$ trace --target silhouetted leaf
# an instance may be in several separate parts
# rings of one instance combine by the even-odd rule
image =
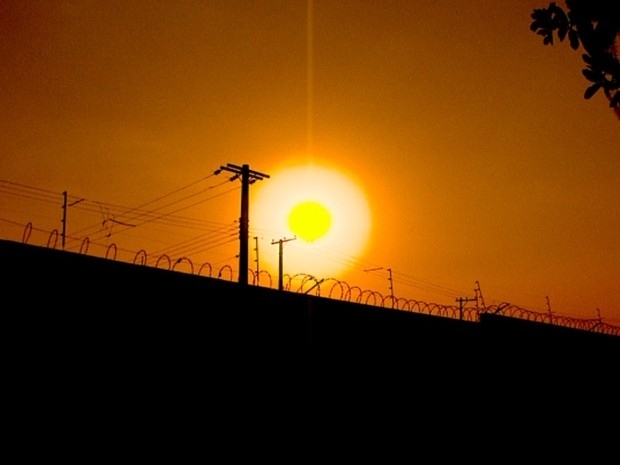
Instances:
[[[588,68],[582,69],[582,73],[586,79],[592,82],[596,82],[600,80],[600,75],[597,73]]]
[[[619,88],[617,84],[615,82],[608,80],[604,80],[604,81],[602,84],[603,89],[607,91],[612,91]]]
[[[571,49],[577,50],[582,46],[584,53],[581,57],[586,66],[581,72],[588,82],[589,87],[584,91],[584,97],[589,100],[597,91],[602,90],[616,114],[620,119],[620,61],[617,52],[613,45],[619,34],[620,0],[566,0],[566,12],[554,2],[549,3],[547,8],[535,9],[531,14],[530,29],[542,37],[544,45],[553,45],[555,39],[562,41],[567,37]]]
[[[562,27],[558,29],[558,36],[561,42],[562,41],[565,39],[568,31],[568,28],[562,28]]]
[[[578,34],[575,30],[571,29],[570,29],[568,33],[569,40],[571,48],[575,51],[579,46],[579,39]]]
[[[584,93],[584,97],[585,99],[589,99],[600,89],[600,85],[598,84],[593,84],[592,86],[588,87]]]
[[[532,13],[531,14],[531,18],[547,24],[551,21],[551,13],[548,9],[542,8],[538,8],[540,9],[534,9]]]
[[[558,7],[555,11],[555,19],[561,28],[568,28],[570,23],[567,15],[564,10]]]
[[[559,7],[557,6],[555,2],[551,2],[549,5],[548,10],[551,14],[555,16],[560,15],[564,15],[564,11]]]
[[[605,52],[600,54],[597,58],[598,65],[604,69],[612,70],[616,67],[620,72],[620,60],[613,55],[613,54],[609,52]]]

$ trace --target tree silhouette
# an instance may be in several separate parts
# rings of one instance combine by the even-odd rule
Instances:
[[[530,29],[543,37],[543,45],[553,45],[556,34],[560,42],[567,38],[572,49],[576,50],[581,46],[585,52],[581,55],[586,67],[582,70],[582,74],[590,83],[584,93],[584,98],[589,99],[601,89],[609,101],[609,105],[620,120],[620,2],[616,0],[565,0],[566,10],[558,6],[555,2],[551,2],[547,8],[534,9],[531,15],[532,21]]]

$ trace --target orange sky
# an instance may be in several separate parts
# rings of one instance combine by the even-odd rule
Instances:
[[[531,11],[549,4],[540,0],[482,1],[313,1],[311,22],[305,1],[115,1],[8,1],[1,2],[0,83],[0,180],[0,212],[0,238],[21,240],[26,222],[35,226],[30,242],[44,245],[51,230],[60,228],[62,192],[68,191],[71,201],[85,199],[69,208],[68,249],[78,250],[83,236],[128,251],[145,250],[179,255],[200,250],[194,261],[236,267],[236,222],[239,217],[240,185],[212,172],[230,162],[273,176],[251,185],[251,199],[285,167],[309,161],[325,163],[347,175],[363,190],[372,213],[371,241],[362,255],[353,257],[334,249],[324,257],[351,265],[344,281],[389,294],[388,267],[392,272],[394,293],[407,298],[453,305],[457,297],[472,297],[478,281],[487,305],[503,302],[546,313],[548,296],[553,314],[596,319],[598,308],[605,322],[620,325],[620,123],[601,94],[585,101],[581,57],[565,43],[547,46],[529,28]],[[168,229],[156,227],[156,217],[126,217],[124,237],[120,212],[142,205],[154,212],[178,210]],[[250,232],[261,236],[260,256],[273,258],[277,252],[268,231]],[[200,235],[221,232],[208,247],[193,248]],[[157,210],[185,195],[185,209],[179,203]]]

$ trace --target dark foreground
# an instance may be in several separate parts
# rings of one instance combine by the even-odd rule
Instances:
[[[268,459],[288,462],[350,460],[354,457],[391,462],[392,453],[404,461],[441,462],[470,459],[494,461],[582,459],[588,463],[611,463],[597,457],[618,458],[620,387],[620,337],[485,314],[475,323],[393,310],[256,287],[2,241],[5,353],[5,439],[23,461],[40,457],[70,460],[202,460],[232,461]]]

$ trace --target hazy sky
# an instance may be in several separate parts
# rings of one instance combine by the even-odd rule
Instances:
[[[320,246],[312,256],[349,267],[339,279],[362,287],[407,298],[453,305],[457,297],[473,297],[478,282],[487,305],[505,302],[528,309],[581,318],[597,318],[597,309],[609,324],[620,324],[620,123],[601,94],[585,101],[581,56],[565,43],[547,46],[529,29],[531,10],[548,6],[545,0],[513,0],[501,1],[385,0],[307,1],[3,0],[0,4],[0,125],[0,180],[0,212],[0,238],[21,240],[26,222],[35,226],[28,242],[45,245],[51,230],[61,229],[62,191],[69,192],[67,249],[78,250],[84,237],[91,238],[91,252],[113,242],[121,251],[189,257],[195,266],[208,261],[215,270],[227,265],[235,273],[241,183],[227,181],[231,173],[213,174],[222,164],[244,165],[270,176],[251,185],[250,218],[251,236],[252,263],[276,263],[281,231],[264,225],[265,210],[278,211],[278,199],[255,203],[286,169],[309,163],[326,166],[354,184],[366,200],[371,224],[357,224],[353,196],[334,179],[314,182],[317,192],[325,188],[334,222],[343,225],[341,241]],[[301,240],[284,244],[287,271],[304,271],[304,264],[290,261]],[[359,231],[369,229],[367,245],[351,253]],[[279,194],[283,200],[293,195],[294,181]],[[156,226],[165,217],[170,224]]]

